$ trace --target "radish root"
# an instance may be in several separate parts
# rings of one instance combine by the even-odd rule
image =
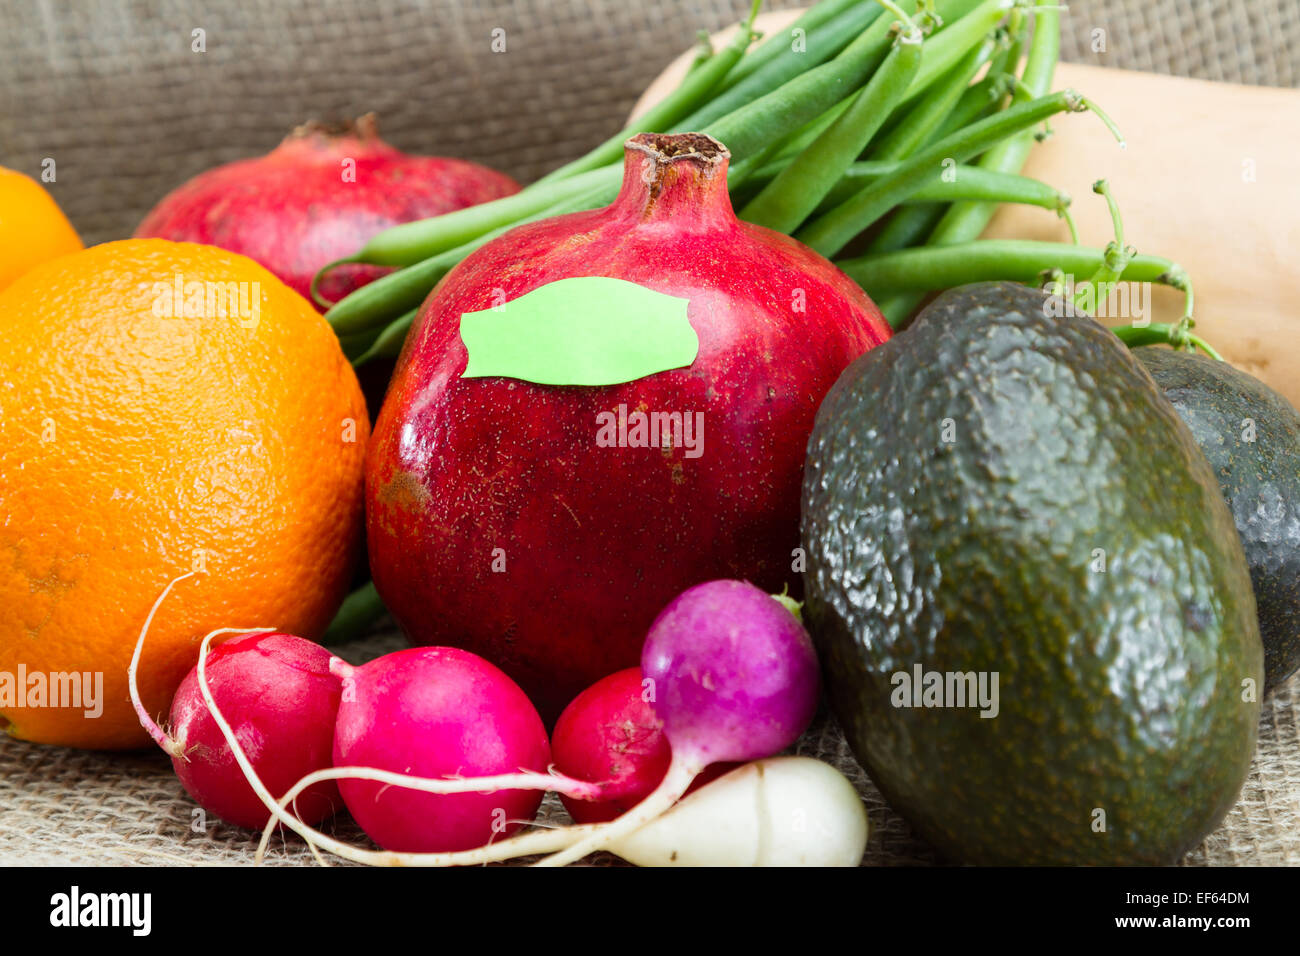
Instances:
[[[178,583],[195,575],[197,571],[191,571],[174,578],[169,582],[154,602],[140,632],[127,672],[130,697],[134,708],[142,725],[162,750],[174,757],[184,757],[184,745],[168,735],[146,710],[139,692],[137,675],[143,647],[148,632],[156,614],[165,598]]]

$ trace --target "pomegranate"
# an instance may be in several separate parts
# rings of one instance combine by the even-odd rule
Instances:
[[[312,277],[326,264],[351,255],[376,233],[398,224],[446,213],[517,192],[520,187],[509,177],[480,165],[456,159],[408,155],[380,140],[372,113],[339,130],[312,123],[298,128],[266,156],[228,163],[200,174],[164,197],[144,218],[134,235],[215,245],[253,258],[309,300]],[[348,264],[334,269],[322,279],[319,292],[332,302],[390,270],[381,267]]]
[[[791,558],[799,540],[800,486],[805,447],[819,403],[842,370],[858,355],[889,337],[889,328],[869,298],[831,263],[787,236],[737,220],[725,185],[729,154],[720,142],[700,134],[640,135],[627,142],[623,189],[610,207],[522,225],[474,252],[449,273],[422,307],[402,354],[369,447],[366,482],[370,565],[380,595],[413,642],[457,645],[488,658],[521,684],[549,722],[582,688],[619,669],[636,665],[647,628],[667,602],[690,586],[715,578],[745,578],[771,591],[800,586]],[[700,342],[694,363],[617,385],[559,387],[502,377],[462,378],[468,355],[458,330],[462,313],[483,310],[563,278],[613,276],[689,302],[686,315]],[[633,447],[633,440],[597,441],[602,422],[639,412],[690,415],[703,422],[700,447]]]

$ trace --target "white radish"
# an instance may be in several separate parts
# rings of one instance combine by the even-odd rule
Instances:
[[[637,866],[857,866],[862,860],[868,835],[868,820],[862,803],[850,782],[830,765],[811,758],[786,756],[765,759],[742,766],[690,794],[671,809],[639,829],[606,848]]]

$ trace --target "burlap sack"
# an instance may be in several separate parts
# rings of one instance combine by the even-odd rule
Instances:
[[[425,0],[413,4],[396,0],[242,0],[218,8],[172,0],[93,0],[63,7],[20,0],[0,0],[0,164],[30,171],[55,158],[58,179],[51,189],[87,242],[126,236],[160,195],[190,176],[221,161],[262,153],[306,117],[341,118],[378,110],[387,139],[406,149],[475,158],[526,181],[610,135],[645,84],[703,28],[715,29],[740,17],[741,0],[662,0],[652,5],[615,0]],[[0,864],[225,864],[250,862],[255,839],[216,820],[202,820],[160,753],[93,754],[5,741],[0,742]],[[1063,54],[1067,59],[1237,82],[1294,86],[1300,71],[1299,0],[1075,0],[1064,20]],[[1293,680],[1264,705],[1257,758],[1239,801],[1220,828],[1185,859],[1188,864],[1300,864],[1300,728],[1294,707],[1300,680]],[[915,864],[935,862],[855,765],[835,727],[823,720],[800,742],[799,751],[827,758],[854,780],[870,808],[872,828],[867,864]],[[403,645],[389,626],[339,653],[356,662]],[[303,844],[296,839],[275,844],[270,863],[311,863]],[[491,50],[495,29],[505,30],[505,53]],[[344,838],[362,838],[349,821],[335,831]],[[557,803],[547,802],[544,819],[563,819]],[[202,30],[205,52],[195,52],[195,30]]]

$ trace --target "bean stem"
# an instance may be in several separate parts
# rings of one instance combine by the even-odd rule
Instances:
[[[1136,251],[1125,247],[1122,218],[1118,206],[1105,180],[1098,180],[1092,190],[1105,198],[1112,221],[1114,238],[1105,248],[1102,262],[1088,280],[1076,289],[1074,299],[1076,306],[1083,307],[1086,302],[1099,300],[1106,286],[1115,283],[1123,273],[1127,264]]]
[[[1192,323],[1185,320],[1174,324],[1159,323],[1137,324],[1116,327],[1111,330],[1131,348],[1162,344],[1168,344],[1177,349],[1194,349],[1198,348],[1211,358],[1222,361],[1224,357],[1201,337],[1192,333],[1190,329]]]

